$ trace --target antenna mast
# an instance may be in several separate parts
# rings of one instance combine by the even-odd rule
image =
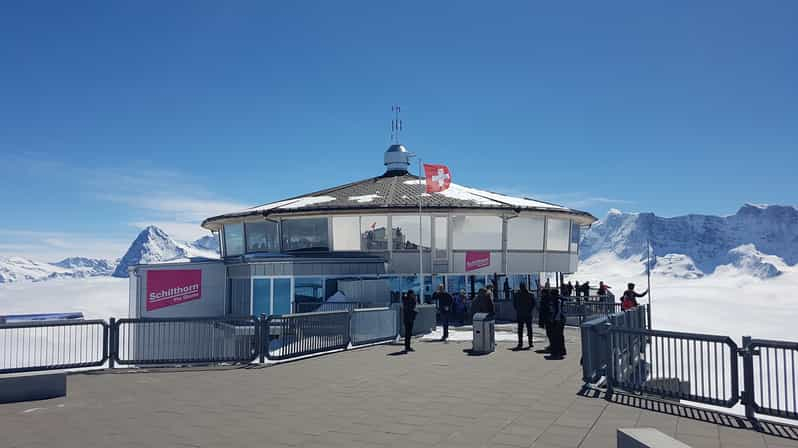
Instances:
[[[391,142],[395,144],[400,144],[400,134],[403,128],[402,120],[400,118],[400,114],[401,110],[399,105],[392,105],[392,111],[395,117],[392,119],[391,132]]]

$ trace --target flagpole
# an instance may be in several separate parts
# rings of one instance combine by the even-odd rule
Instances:
[[[648,283],[647,287],[648,301],[648,308],[647,312],[648,328],[650,330],[652,329],[651,324],[651,260],[651,245],[650,240],[647,240],[647,277]]]
[[[419,184],[420,188],[419,199],[419,239],[418,243],[419,253],[419,269],[420,291],[420,295],[419,299],[423,304],[424,300],[424,284],[425,286],[423,275],[423,248],[422,241],[423,243],[422,216],[422,196],[425,189],[422,183],[422,161],[420,157],[418,159]]]

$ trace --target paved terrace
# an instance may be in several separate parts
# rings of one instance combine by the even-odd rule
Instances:
[[[500,343],[495,353],[487,356],[467,356],[470,343],[415,342],[416,352],[402,356],[397,345],[371,347],[266,367],[113,372],[73,374],[68,379],[68,398],[0,406],[0,438],[4,447],[251,446],[274,447],[531,447],[615,447],[616,427],[654,427],[694,447],[798,447],[798,432],[790,427],[766,426],[766,433],[739,428],[747,423],[724,415],[636,397],[618,396],[611,402],[591,391],[580,391],[579,349],[576,330],[568,329],[569,358],[550,362],[534,351],[512,352],[510,343]]]

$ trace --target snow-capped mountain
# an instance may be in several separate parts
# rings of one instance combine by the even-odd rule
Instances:
[[[215,237],[207,236],[192,242],[186,242],[173,239],[163,230],[155,226],[149,226],[142,231],[133,242],[116,267],[113,276],[118,277],[128,277],[128,267],[137,264],[147,264],[167,262],[186,261],[192,258],[218,258],[218,241]]]
[[[111,275],[117,263],[111,260],[77,257],[69,258],[53,263],[40,262],[21,257],[0,257],[0,284],[21,281],[39,281],[60,278],[79,278]]]
[[[769,278],[779,275],[784,267],[798,263],[798,209],[790,206],[769,206],[746,204],[735,214],[730,216],[690,215],[668,218],[659,217],[651,213],[631,214],[613,210],[583,235],[580,256],[584,261],[603,252],[613,254],[622,259],[645,258],[647,242],[651,241],[657,272],[684,278],[697,278],[714,272],[720,267],[735,268],[760,278]]]

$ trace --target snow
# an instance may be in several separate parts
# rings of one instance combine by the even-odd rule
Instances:
[[[368,194],[366,195],[356,196],[352,196],[348,197],[348,200],[353,201],[360,203],[368,203],[372,202],[377,199],[382,198],[382,196],[378,194]]]
[[[138,264],[153,264],[166,262],[187,261],[191,258],[205,258],[216,259],[220,257],[216,250],[219,241],[215,238],[204,237],[194,242],[186,242],[173,239],[163,230],[155,226],[149,226],[138,235],[120,261],[113,275],[119,277],[128,277],[127,268]]]
[[[568,210],[561,206],[546,203],[525,198],[514,197],[468,187],[460,185],[455,183],[451,183],[449,188],[440,192],[433,193],[453,199],[469,201],[479,205],[494,206],[508,206],[530,208],[540,208],[556,210]],[[417,185],[425,183],[424,179],[403,181],[407,185]]]
[[[612,252],[623,258],[639,257],[646,252],[647,241],[651,240],[655,256],[661,257],[671,254],[687,255],[700,273],[709,274],[722,265],[733,265],[744,268],[758,276],[773,277],[779,275],[781,265],[795,265],[798,261],[798,209],[790,206],[754,206],[749,204],[743,206],[736,214],[725,217],[697,214],[665,218],[649,213],[632,214],[616,212],[609,214],[583,235],[580,252],[581,258],[589,258],[598,252]]]
[[[107,275],[113,272],[116,262],[110,260],[75,257],[69,258],[53,263],[42,262],[20,257],[0,257],[0,284],[22,281],[41,281],[59,278],[76,277],[85,277]]]
[[[782,266],[784,273],[778,277],[763,279],[732,265],[727,265],[712,274],[695,279],[663,270],[659,266],[652,271],[652,324],[654,329],[714,334],[731,336],[739,345],[744,334],[757,338],[798,341],[798,305],[792,292],[798,290],[798,267]],[[645,263],[632,259],[624,259],[608,252],[602,252],[581,263],[578,272],[566,279],[582,281],[589,280],[591,284],[598,284],[599,279],[613,287],[613,292],[618,296],[629,282],[635,283],[639,292],[646,289]],[[647,303],[648,298],[642,298],[640,303]]]
[[[310,196],[308,197],[304,197],[297,200],[288,204],[282,206],[281,209],[291,209],[300,208],[323,203],[334,201],[337,199],[331,196]]]

